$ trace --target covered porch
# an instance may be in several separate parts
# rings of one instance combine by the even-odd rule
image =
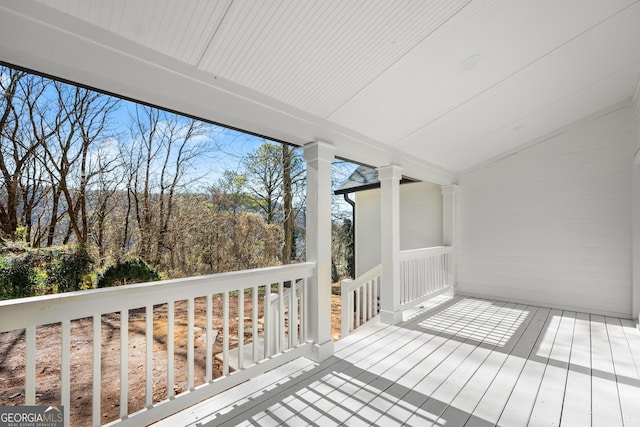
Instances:
[[[440,296],[434,299],[397,326],[385,325],[376,320],[336,343],[335,355],[320,363],[298,359],[160,422],[155,426],[348,425],[490,426],[494,425],[633,426],[640,420],[640,334],[631,320],[482,299]]]
[[[506,1],[304,2],[193,1],[179,10],[174,1],[88,2],[77,0],[25,0],[0,4],[0,62],[303,147],[307,170],[306,263],[127,287],[0,303],[0,331],[24,331],[25,362],[22,404],[38,404],[38,329],[53,323],[60,327],[60,381],[56,404],[72,406],[73,330],[76,320],[90,319],[92,425],[102,425],[101,377],[105,356],[119,361],[118,415],[112,425],[208,425],[402,425],[636,425],[640,419],[640,339],[636,325],[640,303],[640,1],[628,0],[601,2]],[[331,163],[338,157],[376,167],[380,178],[380,265],[356,278],[344,291],[344,338],[334,344],[330,332]],[[442,246],[401,251],[399,183],[403,175],[439,186],[442,196]],[[102,320],[105,315],[116,315],[123,326],[139,315],[146,341],[136,378],[144,385],[144,398],[131,398],[129,327],[117,328],[118,351],[103,356]],[[153,310],[167,307],[164,393],[155,395]],[[177,307],[185,320],[184,372],[176,372],[174,330]],[[218,340],[222,355],[222,377],[213,378],[213,342]],[[242,298],[230,309],[230,296],[249,295],[253,302],[247,312]],[[210,330],[214,316],[221,317],[222,334]],[[205,344],[196,349],[195,329],[200,327]],[[203,326],[197,326],[196,305],[203,305]],[[196,375],[195,364],[205,364],[204,375]],[[181,390],[174,389],[178,375],[185,380]],[[243,318],[232,333],[229,322]]]

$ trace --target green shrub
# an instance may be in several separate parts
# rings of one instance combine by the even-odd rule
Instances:
[[[36,284],[36,273],[34,267],[38,262],[38,254],[29,252],[25,254],[15,255],[11,255],[3,259],[2,267],[0,271],[0,287],[5,298],[18,298],[32,296],[35,294]]]
[[[57,247],[42,249],[23,248],[21,252],[12,253],[5,257],[0,258],[0,299],[16,298],[59,293],[79,290],[92,287],[91,278],[93,259],[86,248],[82,246],[72,246],[70,247]]]
[[[47,272],[46,283],[52,288],[56,287],[57,293],[75,291],[85,289],[91,287],[91,282],[90,275],[94,261],[85,246],[78,246],[74,248],[63,248],[49,252],[46,268]]]
[[[97,287],[100,288],[122,285],[160,280],[160,274],[156,269],[148,265],[145,261],[140,258],[132,258],[116,262],[108,266],[102,274],[97,278]]]

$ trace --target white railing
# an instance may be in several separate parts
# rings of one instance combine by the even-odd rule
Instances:
[[[298,346],[299,343],[304,340],[304,306],[302,303],[304,290],[303,281],[300,280],[287,283],[288,288],[285,289],[285,283],[281,282],[277,285],[277,293],[271,293],[265,296],[265,306],[264,318],[269,320],[265,321],[264,340],[264,352],[265,358]]]
[[[404,251],[400,251],[400,306],[402,310],[412,307],[438,294],[451,288],[453,284],[453,248],[448,246],[441,246]]]
[[[378,315],[379,311],[379,303],[378,301],[380,281],[380,264],[353,280],[343,280],[341,286],[341,336],[346,337],[351,332],[374,317]]]
[[[5,301],[0,301],[0,334],[13,333],[24,349],[24,398],[22,403],[27,405],[44,404],[37,393],[43,363],[58,365],[46,367],[51,371],[59,370],[60,402],[45,404],[62,404],[65,408],[67,426],[73,411],[71,396],[81,393],[75,389],[83,386],[91,392],[91,425],[98,426],[106,422],[123,425],[145,425],[190,406],[208,397],[249,379],[299,356],[309,355],[311,347],[305,340],[305,289],[307,279],[314,274],[315,265],[311,263],[298,264],[127,286]],[[103,387],[103,380],[106,369],[119,360],[119,395],[114,401],[119,403],[119,414],[110,420],[103,417],[104,404]],[[85,343],[91,347],[89,385],[75,379],[77,359],[78,334],[82,331],[81,325],[88,331]],[[264,319],[264,330],[278,331],[279,337],[276,347],[260,349],[261,315]],[[42,348],[43,333],[50,333],[50,328],[58,328],[60,352]],[[262,295],[268,295],[277,287],[277,309],[273,310],[268,303],[264,316]],[[140,335],[145,336],[141,348],[133,346],[130,341]],[[135,396],[129,389],[144,390],[144,396]],[[143,384],[133,384],[129,379],[138,376]],[[176,371],[177,362],[186,367],[186,372]],[[293,284],[294,292],[284,290],[285,283]],[[144,365],[134,365],[133,358],[144,360]],[[88,420],[74,420],[71,424],[87,424]],[[245,305],[250,306],[250,314],[245,318]],[[183,387],[178,384],[177,375],[183,379]],[[196,376],[196,366],[203,375]],[[60,360],[51,362],[57,353]],[[195,341],[204,341],[204,347]]]

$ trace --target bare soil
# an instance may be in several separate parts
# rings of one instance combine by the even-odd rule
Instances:
[[[93,318],[74,320],[71,324],[71,408],[66,410],[72,426],[91,426],[93,374]],[[103,425],[120,417],[120,314],[112,313],[101,317],[101,421]],[[41,405],[60,404],[61,329],[59,323],[37,327],[36,404]],[[24,330],[0,334],[0,406],[24,405],[25,348]],[[144,308],[129,311],[128,354],[128,413],[143,409],[145,401],[145,357],[146,345],[145,322],[146,312]],[[153,402],[158,402],[167,399],[167,305],[153,307]],[[187,305],[185,300],[175,304],[174,355],[175,395],[187,391]],[[206,302],[203,297],[195,300],[195,386],[205,382],[206,338]],[[237,347],[238,337],[237,296],[229,296],[230,320],[229,324],[230,348]],[[340,337],[340,295],[332,295],[332,338],[337,341]],[[222,315],[213,318],[213,328],[220,332],[214,342],[213,353],[220,353],[222,349]],[[252,326],[251,317],[243,317],[245,327],[244,344],[252,342]],[[215,313],[222,313],[223,299],[217,295],[213,300]],[[222,376],[221,362],[214,358],[213,374],[214,378]],[[245,313],[250,315],[252,308],[252,298],[245,297]],[[263,316],[261,297],[257,316]],[[339,293],[339,286],[334,286],[333,291]],[[258,324],[261,332],[262,318]]]

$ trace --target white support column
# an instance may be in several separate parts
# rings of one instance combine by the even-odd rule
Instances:
[[[402,175],[402,168],[396,165],[389,165],[377,169],[381,186],[381,259],[380,294],[380,320],[386,324],[396,324],[402,321],[402,313],[400,309],[400,265],[399,261],[400,243],[400,216],[399,185]]]
[[[304,145],[304,159],[307,165],[306,224],[306,260],[317,264],[316,275],[308,281],[307,308],[308,318],[306,336],[314,343],[313,350],[313,357],[315,361],[322,361],[333,355],[334,349],[331,333],[331,183],[331,166],[334,159],[334,147],[330,144],[318,141]]]
[[[454,290],[455,293],[456,281],[456,253],[457,249],[456,245],[457,239],[457,194],[458,186],[454,184],[441,186],[441,191],[443,198],[443,245],[453,247],[453,251],[450,255],[449,278],[449,282]]]

